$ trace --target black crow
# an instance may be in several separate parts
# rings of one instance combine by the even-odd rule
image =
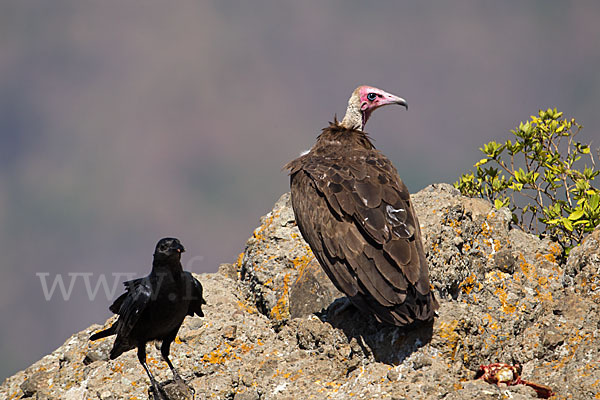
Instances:
[[[169,359],[170,345],[175,339],[179,329],[186,315],[204,316],[201,306],[206,303],[202,296],[203,292],[201,283],[188,272],[183,270],[181,263],[181,253],[186,251],[177,238],[163,238],[157,243],[153,258],[152,270],[146,277],[125,282],[126,291],[108,309],[119,316],[117,321],[110,327],[91,336],[89,340],[95,340],[112,335],[117,335],[110,354],[110,359],[115,359],[124,352],[137,347],[139,360],[148,375],[155,393],[159,396],[165,395],[146,364],[146,343],[155,340],[161,340],[161,354],[171,370],[175,381],[184,382]]]

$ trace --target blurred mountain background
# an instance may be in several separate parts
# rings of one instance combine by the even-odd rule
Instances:
[[[393,161],[412,192],[436,182],[452,182],[481,157],[477,150],[485,141],[508,139],[509,130],[540,108],[557,107],[586,126],[579,140],[598,144],[600,97],[600,2],[524,1],[399,2],[319,1],[288,2],[268,1],[114,1],[21,0],[0,2],[0,246],[2,277],[0,281],[0,380],[58,347],[71,333],[105,320],[111,300],[101,290],[95,300],[90,300],[82,279],[74,281],[72,294],[66,302],[57,290],[47,302],[38,273],[46,273],[49,285],[59,273],[69,285],[69,273],[90,273],[93,285],[103,273],[112,287],[113,273],[144,275],[149,271],[155,242],[163,236],[178,236],[188,250],[183,261],[194,272],[214,272],[220,263],[234,261],[260,218],[288,188],[288,178],[280,167],[313,144],[318,132],[337,114],[341,119],[350,93],[359,84],[371,84],[408,99],[409,112],[397,107],[380,110],[367,126],[378,146]]]

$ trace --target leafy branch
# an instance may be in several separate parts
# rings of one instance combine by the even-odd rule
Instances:
[[[465,174],[453,185],[467,196],[485,198],[493,202],[496,208],[507,207],[512,211],[512,223],[527,231],[550,236],[559,242],[567,252],[581,241],[584,236],[600,224],[600,190],[593,186],[594,179],[600,172],[596,170],[595,161],[589,145],[574,140],[582,128],[574,119],[563,118],[563,113],[553,109],[539,111],[538,116],[531,116],[530,120],[510,131],[515,137],[503,143],[489,142],[479,149],[486,155],[474,165],[476,171]],[[589,162],[581,170],[579,161],[583,158]]]

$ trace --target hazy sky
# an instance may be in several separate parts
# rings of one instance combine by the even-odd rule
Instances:
[[[412,192],[436,182],[452,182],[480,158],[477,150],[485,141],[508,139],[509,130],[540,108],[557,107],[586,126],[579,139],[598,144],[600,97],[600,2],[588,1],[463,1],[443,2],[421,1],[294,1],[96,1],[16,1],[0,2],[0,240],[3,278],[0,282],[0,378],[16,372],[62,344],[74,332],[107,319],[111,301],[102,292],[90,302],[81,274],[67,302],[57,292],[46,302],[38,273],[46,273],[50,283],[59,273],[69,284],[69,273],[89,273],[93,284],[103,275],[112,283],[113,273],[147,274],[155,242],[163,236],[177,236],[188,250],[183,259],[194,272],[213,272],[221,262],[233,262],[263,215],[288,188],[288,178],[280,167],[309,147],[335,114],[342,117],[348,97],[358,84],[371,84],[408,99],[409,109],[387,108],[376,112],[367,126],[377,146],[393,161]]]

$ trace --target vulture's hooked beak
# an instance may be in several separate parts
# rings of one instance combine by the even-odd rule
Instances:
[[[371,107],[366,109],[363,113],[363,128],[370,116],[373,111],[386,105],[395,104],[403,106],[408,110],[408,105],[405,99],[400,97],[383,91],[379,91],[380,97],[376,99],[376,101]]]
[[[408,104],[405,99],[401,98],[402,97],[397,96],[387,93],[381,105],[394,104],[398,104],[396,105],[404,106],[408,111]]]
[[[396,104],[400,105],[405,107],[406,110],[408,110],[408,103],[403,98],[397,97],[397,99],[395,103]]]

